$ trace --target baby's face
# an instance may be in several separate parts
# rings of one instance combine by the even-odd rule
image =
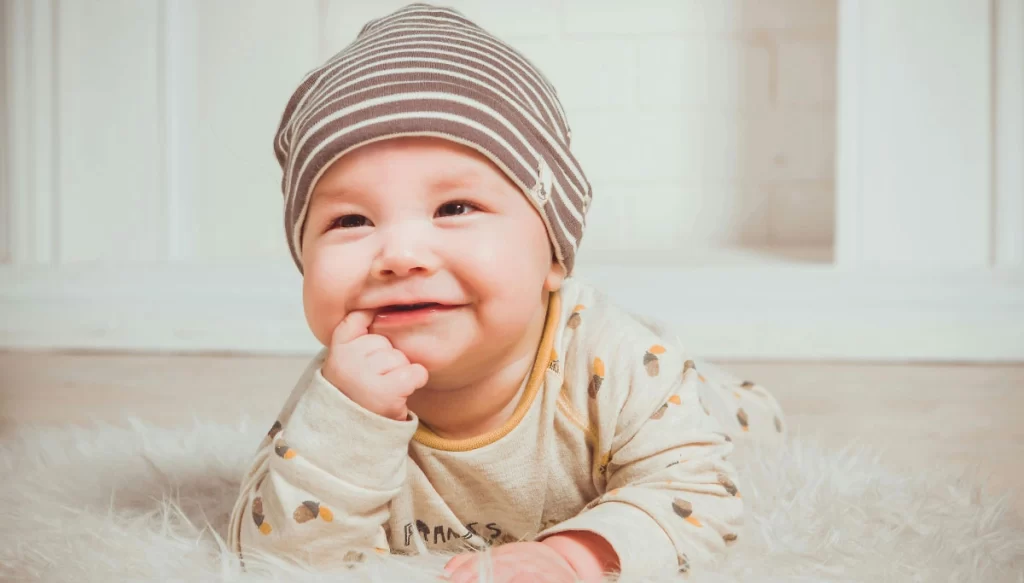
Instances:
[[[563,271],[553,259],[543,221],[518,188],[496,167],[476,151],[440,138],[394,138],[363,146],[337,160],[318,181],[312,197],[303,234],[304,308],[312,332],[323,344],[329,345],[334,328],[352,310],[371,310],[376,313],[369,332],[384,335],[413,362],[423,364],[433,376],[486,366],[517,346],[525,336],[544,322],[546,292],[559,288]],[[409,310],[414,304],[429,304],[426,308]]]

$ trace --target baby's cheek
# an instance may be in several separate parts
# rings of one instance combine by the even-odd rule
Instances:
[[[466,236],[455,242],[453,249],[458,257],[462,257],[461,261],[469,262],[477,266],[485,266],[495,261],[500,261],[503,256],[502,242],[496,234],[477,231],[476,236]],[[503,246],[515,245],[510,242],[505,242]]]
[[[329,344],[332,329],[328,318],[327,318],[322,299],[314,294],[304,291],[303,306],[306,319],[309,328],[318,341],[325,346]],[[303,289],[308,289],[305,285]]]
[[[460,254],[465,262],[471,264],[475,272],[495,287],[520,286],[531,287],[541,272],[540,267],[550,265],[550,259],[545,255],[538,256],[530,242],[524,241],[522,235],[509,235],[502,237],[487,237],[468,242],[461,247]]]
[[[316,338],[324,345],[329,345],[334,329],[343,318],[346,313],[347,297],[345,286],[338,281],[319,272],[312,271],[306,274],[303,283],[303,307],[308,326]]]

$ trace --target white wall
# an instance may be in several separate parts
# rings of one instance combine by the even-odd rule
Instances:
[[[0,60],[0,111],[0,136],[8,136],[7,125],[8,98],[7,81],[7,52],[6,45],[4,45],[3,54],[5,58]],[[10,216],[9,204],[7,171],[8,157],[6,153],[0,156],[0,217],[6,218]],[[0,264],[11,264],[10,247],[10,220],[0,220]],[[7,32],[7,6],[3,5],[0,9],[0,31]],[[5,152],[7,146],[5,142]]]
[[[447,1],[518,48],[542,68],[559,90],[574,130],[574,146],[594,184],[595,196],[579,270],[636,310],[658,313],[686,331],[696,350],[724,357],[1024,359],[1024,223],[1022,50],[1024,0],[908,0],[896,3],[879,0],[531,0],[519,2]],[[406,1],[136,0],[3,0],[6,25],[6,180],[0,201],[6,237],[0,239],[0,346],[73,347],[196,350],[309,350],[312,339],[302,320],[297,281],[282,232],[280,177],[270,143],[284,103],[302,75],[348,43],[365,21],[404,5]]]
[[[855,228],[873,233],[872,237],[857,236],[856,243],[839,242],[845,259],[878,264],[918,262],[936,265],[988,265],[991,259],[992,193],[993,91],[991,57],[993,24],[989,3],[972,0],[946,0],[943,10],[932,10],[928,0],[905,0],[897,3],[865,2],[854,6],[852,19],[860,23],[862,34],[856,40],[863,66],[850,66],[845,73],[857,76],[857,119],[849,121],[857,134],[860,183],[851,198],[857,206]]]

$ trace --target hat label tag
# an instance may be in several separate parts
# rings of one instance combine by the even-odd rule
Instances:
[[[547,202],[551,193],[553,181],[553,174],[549,167],[543,159],[539,159],[538,164],[537,181],[532,189],[532,193],[536,200],[543,204]]]

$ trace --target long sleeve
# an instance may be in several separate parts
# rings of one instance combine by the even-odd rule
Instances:
[[[399,493],[405,480],[409,443],[417,426],[417,420],[397,421],[374,414],[353,402],[324,378],[317,362],[303,377],[282,413],[265,438],[244,480],[232,514],[229,543],[245,561],[265,555],[321,566],[336,565],[355,558],[362,552],[388,552],[388,543],[383,528],[389,517],[389,502]]]
[[[736,540],[743,522],[743,505],[734,467],[725,459],[734,447],[718,421],[708,412],[700,396],[701,376],[682,348],[666,342],[622,317],[603,322],[592,319],[581,324],[604,329],[589,331],[601,338],[617,338],[616,342],[580,342],[585,376],[590,379],[586,406],[596,434],[593,475],[601,495],[576,516],[542,532],[538,538],[575,530],[594,532],[606,539],[618,554],[623,580],[707,566],[721,556],[727,544]]]

